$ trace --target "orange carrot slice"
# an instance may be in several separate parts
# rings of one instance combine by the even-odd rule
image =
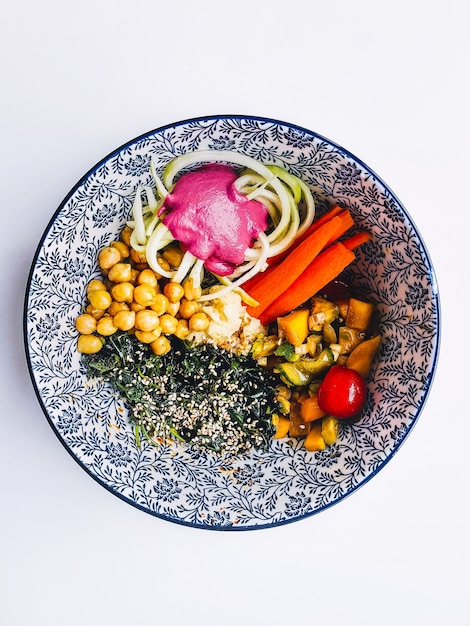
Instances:
[[[363,244],[370,240],[372,236],[369,232],[365,231],[361,231],[352,235],[346,239],[342,241],[343,245],[349,249],[353,250]]]
[[[341,235],[345,234],[348,230],[354,226],[354,221],[352,216],[349,210],[345,209],[336,216],[341,219],[342,223],[342,227],[339,229],[340,235],[330,237],[330,239],[326,244],[325,248],[329,245],[335,242]]]
[[[299,277],[317,255],[330,243],[335,240],[351,227],[349,220],[337,215],[321,226],[299,245],[294,248],[284,261],[264,273],[263,278],[249,288],[244,287],[248,294],[260,304],[256,306],[248,306],[247,310],[250,315],[257,317]]]
[[[269,306],[264,309],[259,318],[265,326],[279,317],[296,308],[318,292],[327,284],[341,273],[355,258],[355,253],[341,243],[337,242],[325,250],[312,261],[299,277],[295,279],[284,292],[273,301]]]
[[[332,208],[315,220],[303,234],[295,240],[293,246],[298,246],[310,236],[314,232],[334,217],[342,213],[346,210],[338,205],[334,205]],[[280,264],[292,251],[294,247],[289,247],[284,251],[275,256],[268,259],[267,263],[269,267],[264,272],[260,272],[250,279],[244,284],[244,290],[250,293],[250,289],[262,281],[267,274],[276,266]]]

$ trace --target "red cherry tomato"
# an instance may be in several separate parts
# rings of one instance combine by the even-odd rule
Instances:
[[[328,372],[319,387],[318,392],[318,405],[326,413],[338,418],[348,418],[357,415],[363,408],[365,404],[367,395],[367,390],[365,382],[361,375],[356,371],[341,365],[334,365]]]

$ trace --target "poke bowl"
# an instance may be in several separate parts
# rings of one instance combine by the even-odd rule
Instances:
[[[355,492],[387,464],[406,439],[422,412],[436,370],[439,342],[439,297],[431,261],[420,235],[408,213],[387,185],[363,162],[341,146],[312,131],[285,122],[258,117],[217,115],[178,122],[153,130],[124,144],[97,164],[79,180],[52,217],[39,244],[30,271],[25,300],[24,337],[29,371],[41,408],[61,443],[94,480],[124,501],[156,517],[197,528],[224,530],[254,530],[292,522],[317,514]],[[103,280],[100,252],[116,243],[127,226],[137,231],[136,197],[147,191],[147,206],[166,191],[160,177],[169,164],[182,159],[181,171],[189,171],[212,160],[225,168],[233,155],[232,168],[238,178],[246,162],[294,177],[314,205],[305,231],[337,206],[349,214],[354,230],[368,235],[333,283],[347,288],[362,301],[372,305],[374,312],[374,335],[380,338],[365,378],[366,393],[359,417],[349,420],[335,420],[335,436],[325,445],[308,449],[303,436],[275,436],[286,411],[269,413],[270,434],[263,444],[234,450],[204,450],[181,436],[157,436],[146,440],[131,418],[129,402],[111,378],[90,377],[88,350],[78,350],[77,320],[84,312],[91,282]],[[196,392],[197,378],[188,372],[188,403]],[[242,305],[255,312],[258,301],[243,302],[244,285],[240,283]],[[300,250],[302,239],[295,234],[288,250]],[[254,280],[259,267],[254,260],[246,265]],[[206,217],[206,223],[197,224],[198,231],[209,229],[213,216]],[[221,266],[214,265],[221,289],[227,289],[227,281],[217,275]],[[279,300],[287,288],[275,284]],[[207,383],[209,374],[206,368],[199,383]],[[242,422],[250,416],[241,410],[237,416]],[[291,359],[293,364],[303,352],[299,348]],[[267,329],[279,316],[263,321]],[[264,257],[261,274],[270,266]],[[260,377],[260,388],[271,383]],[[170,245],[163,237],[160,247]],[[275,364],[276,375],[283,369]]]

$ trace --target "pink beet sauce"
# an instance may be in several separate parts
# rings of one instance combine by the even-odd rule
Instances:
[[[222,276],[230,275],[238,264],[243,263],[245,250],[250,247],[260,232],[266,230],[268,224],[266,207],[262,203],[248,199],[237,191],[234,184],[237,174],[229,165],[209,165],[183,175],[176,183],[172,193],[168,195],[159,213],[165,213],[163,220],[175,239],[181,242],[182,247],[204,262],[208,270]]]

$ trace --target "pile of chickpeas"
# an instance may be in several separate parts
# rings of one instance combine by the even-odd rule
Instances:
[[[79,333],[77,349],[82,354],[98,353],[104,344],[104,338],[112,335],[119,330],[133,333],[138,340],[149,345],[155,354],[162,355],[170,351],[171,347],[169,336],[173,335],[184,340],[191,331],[206,331],[209,326],[209,319],[197,301],[201,294],[201,287],[195,287],[191,277],[181,284],[164,278],[149,267],[144,256],[132,248],[130,244],[131,228],[125,227],[121,235],[121,239],[113,242],[99,252],[98,262],[103,274],[103,279],[92,279],[87,286],[87,301],[86,312],[78,316],[74,324]],[[178,268],[184,252],[176,245],[171,245],[164,250],[159,259],[159,266],[168,271]]]

